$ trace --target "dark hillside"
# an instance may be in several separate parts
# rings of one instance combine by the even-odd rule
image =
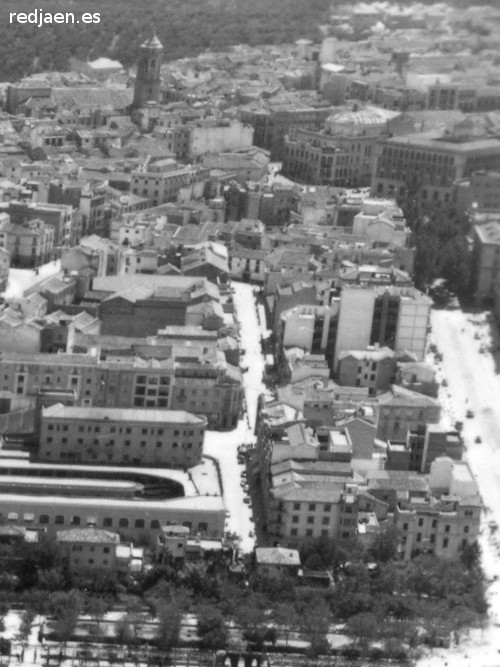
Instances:
[[[103,55],[120,60],[127,67],[135,62],[138,47],[154,26],[165,47],[165,59],[172,59],[195,55],[209,48],[216,50],[238,43],[267,44],[290,42],[300,37],[319,38],[317,25],[328,21],[331,0],[146,0],[142,2],[135,0],[86,0],[76,1],[46,0],[42,3],[13,0],[2,0],[0,7],[0,80],[14,80],[35,71],[67,69],[70,55],[90,60]],[[101,23],[88,25],[22,25],[9,23],[9,12],[28,12],[41,7],[46,12],[73,12],[76,20],[83,12],[101,12]]]

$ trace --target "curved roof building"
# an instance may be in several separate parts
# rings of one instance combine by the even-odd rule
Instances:
[[[381,134],[386,131],[388,122],[401,115],[401,111],[395,111],[373,106],[367,106],[361,107],[356,104],[351,108],[345,108],[331,115],[325,122],[325,128],[333,134],[360,136],[366,136],[376,134]]]

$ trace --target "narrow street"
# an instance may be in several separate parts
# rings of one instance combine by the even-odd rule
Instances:
[[[237,462],[237,447],[243,443],[252,443],[256,440],[254,434],[258,397],[265,389],[262,379],[264,368],[264,360],[261,348],[261,336],[263,332],[261,326],[262,314],[258,317],[255,297],[252,285],[233,282],[236,313],[240,326],[240,346],[243,351],[241,366],[247,370],[243,373],[246,407],[244,418],[240,420],[236,429],[228,432],[211,431],[207,432],[205,442],[205,453],[218,459],[223,481],[224,500],[229,513],[226,524],[226,529],[241,536],[241,549],[245,552],[251,551],[255,543],[252,510],[244,501],[246,495],[241,485],[241,474],[246,466]]]
[[[488,580],[487,597],[489,605],[489,621],[485,629],[471,629],[457,646],[450,649],[436,649],[418,663],[420,667],[437,667],[447,664],[456,667],[492,667],[500,665],[500,539],[492,521],[500,526],[500,377],[496,371],[495,359],[489,350],[491,343],[491,327],[485,313],[473,315],[461,311],[433,310],[431,318],[432,327],[431,342],[435,343],[444,360],[438,364],[440,380],[447,380],[448,386],[441,388],[440,397],[443,407],[443,422],[452,427],[457,420],[463,422],[463,435],[467,450],[465,456],[477,480],[485,508],[480,541],[482,552],[483,569]],[[470,409],[474,416],[467,418],[466,414]]]

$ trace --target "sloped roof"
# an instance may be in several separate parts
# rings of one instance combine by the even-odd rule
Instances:
[[[294,549],[286,549],[281,547],[265,548],[255,548],[256,562],[262,565],[296,566],[301,566],[299,552]]]
[[[70,542],[74,543],[83,542],[89,543],[114,544],[119,544],[120,538],[117,533],[94,528],[77,528],[73,529],[63,530],[57,532],[57,541],[66,543]]]

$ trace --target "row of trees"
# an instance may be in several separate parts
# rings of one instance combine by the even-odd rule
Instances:
[[[424,292],[436,278],[445,278],[453,290],[462,297],[469,298],[471,291],[471,257],[467,237],[470,230],[470,223],[467,217],[452,208],[446,208],[439,204],[435,204],[431,207],[422,205],[418,192],[418,186],[415,184],[415,196],[410,195],[404,207],[405,217],[412,231],[412,241],[416,248],[415,265],[415,285]]]
[[[126,612],[114,632],[123,643],[139,642],[145,619],[158,618],[157,644],[164,650],[178,644],[183,614],[194,614],[198,619],[198,635],[201,647],[213,649],[225,647],[232,637],[228,629],[232,625],[241,629],[240,637],[257,649],[278,639],[286,644],[292,632],[298,632],[309,641],[312,654],[327,651],[327,632],[332,623],[345,623],[356,648],[363,648],[374,635],[383,638],[389,646],[393,640],[416,643],[418,626],[457,628],[480,620],[486,611],[482,574],[479,565],[479,549],[473,545],[463,550],[459,560],[444,560],[431,555],[422,555],[405,564],[397,560],[398,535],[393,529],[381,533],[366,552],[356,541],[339,543],[329,538],[321,538],[303,548],[301,558],[305,568],[332,571],[336,583],[333,587],[317,589],[302,585],[289,575],[265,576],[249,568],[250,575],[246,581],[234,581],[223,563],[178,566],[172,562],[159,564],[137,577],[109,577],[117,583],[111,587],[105,583],[110,573],[91,571],[74,576],[66,570],[55,545],[43,540],[37,545],[25,545],[13,561],[19,576],[15,599],[25,601],[27,611],[23,632],[28,633],[34,616],[39,613],[53,618],[53,631],[64,641],[70,637],[81,613],[89,614],[95,621],[100,632],[100,620],[118,601]]]

